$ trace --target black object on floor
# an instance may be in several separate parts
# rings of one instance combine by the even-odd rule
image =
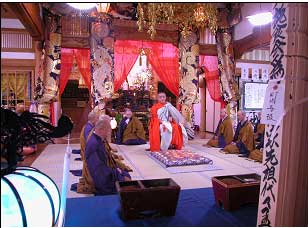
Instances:
[[[70,170],[71,173],[75,176],[82,176],[82,170],[80,169],[76,170]]]
[[[82,161],[81,157],[77,158],[73,159],[76,161]]]
[[[72,150],[72,154],[80,154],[81,152],[81,150]]]

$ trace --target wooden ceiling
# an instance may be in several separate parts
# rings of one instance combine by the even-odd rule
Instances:
[[[17,19],[17,17],[13,11],[12,11],[8,5],[13,3],[5,3],[7,4],[1,3],[1,18],[16,19]]]

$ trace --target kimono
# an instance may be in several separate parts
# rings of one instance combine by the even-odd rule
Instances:
[[[188,139],[187,133],[183,125],[184,119],[180,112],[174,107],[168,102],[164,104],[158,103],[152,106],[151,111],[151,118],[149,126],[149,131],[150,151],[155,152],[153,151],[167,150],[171,145],[175,147],[175,149],[180,149],[187,143]],[[169,117],[172,117],[172,122],[169,122]]]
[[[108,142],[107,142],[94,133],[90,137],[87,143],[85,152],[85,156],[89,171],[91,176],[92,176],[97,195],[98,194],[104,195],[116,193],[116,189],[115,184],[116,181],[124,181],[125,176],[130,178],[130,176],[127,172],[123,170],[119,171],[116,161],[113,158],[106,150]]]
[[[116,138],[116,143],[118,144],[131,145],[137,145],[146,144],[146,140],[145,133],[143,126],[143,125],[139,119],[135,117],[133,117],[129,119],[125,117],[121,120],[119,127]]]
[[[80,135],[80,143],[81,151],[80,153],[82,161],[83,161],[82,176],[79,180],[79,182],[77,186],[77,193],[90,194],[94,193],[95,191],[95,189],[93,181],[88,169],[87,164],[85,158],[85,153],[86,143],[90,134],[94,127],[89,121],[83,128]]]
[[[225,147],[224,147],[223,151],[230,153],[239,154],[237,153],[243,154],[248,156],[251,151],[254,150],[255,147],[253,129],[252,124],[248,121],[244,121],[243,123],[241,122],[238,123],[236,131],[233,140],[236,144],[234,145],[230,144]]]
[[[223,148],[227,145],[231,143],[233,138],[233,128],[231,118],[228,116],[223,119],[220,119],[215,132],[215,136],[219,137],[217,138],[219,139],[212,139],[208,141],[207,145],[212,147],[216,147]]]

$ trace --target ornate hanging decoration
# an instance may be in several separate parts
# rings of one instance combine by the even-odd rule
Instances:
[[[90,49],[91,53],[90,62],[91,60],[92,86],[92,96],[94,100],[94,104],[95,106],[99,105],[103,110],[106,100],[111,98],[113,94],[114,90],[113,86],[114,74],[114,34],[111,22],[107,20],[103,21],[100,20],[96,22],[92,22],[91,27]]]
[[[61,62],[60,58],[61,50],[61,44],[60,17],[52,14],[45,10],[44,13],[44,20],[46,25],[46,33],[47,38],[44,44],[38,72],[36,76],[36,85],[35,92],[36,90],[35,99],[40,103],[49,103],[58,100],[58,90]]]
[[[201,28],[208,27],[213,34],[215,34],[217,29],[217,10],[215,5],[210,3],[200,3],[196,4],[186,3],[138,3],[137,10],[137,15],[138,19],[137,24],[140,32],[145,27],[149,28],[147,32],[150,34],[151,39],[154,39],[156,32],[156,25],[160,23],[176,24],[181,32],[182,36],[186,37],[190,31]]]

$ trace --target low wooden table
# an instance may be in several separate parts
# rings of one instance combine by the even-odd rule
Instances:
[[[116,186],[118,193],[120,197],[121,209],[121,214],[124,219],[136,219],[152,217],[169,216],[175,215],[177,205],[180,191],[180,186],[171,179],[167,178],[168,179],[157,179],[141,180],[121,182],[116,182]]]
[[[216,203],[221,206],[226,210],[233,210],[238,209],[241,205],[249,203],[258,203],[259,198],[260,184],[260,176],[254,173],[255,174],[237,175],[212,177],[212,181],[215,198]]]

